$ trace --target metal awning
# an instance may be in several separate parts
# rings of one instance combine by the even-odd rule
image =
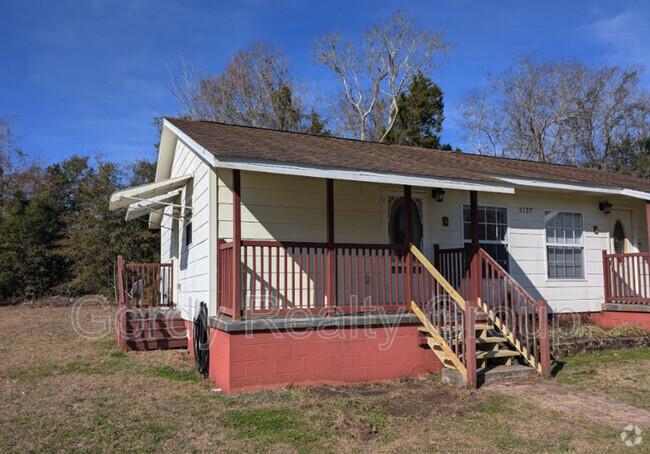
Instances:
[[[118,191],[112,194],[110,199],[109,208],[111,210],[128,207],[139,202],[151,202],[153,199],[169,197],[172,192],[182,189],[192,178],[191,174],[179,177],[162,180],[147,184]],[[155,202],[165,204],[160,200],[156,200]]]
[[[138,218],[153,212],[156,212],[170,205],[177,206],[181,206],[173,203],[176,198],[180,196],[182,189],[178,189],[162,195],[133,203],[127,207],[126,221],[130,221]]]

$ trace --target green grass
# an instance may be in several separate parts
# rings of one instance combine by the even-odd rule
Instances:
[[[199,382],[203,380],[203,377],[196,372],[192,370],[181,370],[173,368],[169,366],[152,366],[146,370],[146,373],[152,376],[157,377],[178,381],[182,381]]]
[[[504,404],[505,397],[501,396],[492,396],[484,403],[478,406],[479,412],[490,415],[503,414],[512,414],[513,410]]]
[[[293,445],[302,450],[306,450],[312,444],[331,437],[325,430],[315,429],[308,424],[308,420],[303,413],[291,408],[266,408],[264,409],[251,409],[233,410],[226,412],[221,421],[224,426],[234,429],[237,433],[236,438],[251,440],[262,446],[277,443],[285,443]]]

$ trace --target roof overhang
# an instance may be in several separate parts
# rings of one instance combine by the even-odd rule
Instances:
[[[435,188],[439,187],[447,189],[469,190],[513,194],[514,188],[511,184],[496,182],[488,182],[443,178],[439,177],[377,172],[340,168],[281,163],[273,161],[249,161],[234,159],[223,159],[218,159],[217,167],[256,172],[310,177],[386,184],[407,185]]]
[[[557,181],[511,177],[499,175],[493,175],[493,177],[513,185],[518,186],[565,191],[575,191],[595,194],[614,195],[620,195],[645,200],[650,200],[650,193],[642,191],[609,186],[599,186],[586,184]]]
[[[132,204],[168,194],[173,191],[182,188],[192,179],[192,174],[179,177],[166,179],[143,185],[129,188],[114,192],[111,196],[109,205],[109,209],[113,211],[118,209],[127,207]]]
[[[170,206],[180,207],[180,205],[173,203],[180,195],[183,189],[176,189],[165,194],[133,203],[129,205],[125,219],[129,221],[136,219],[153,212],[161,212],[165,207]]]
[[[113,211],[122,208],[128,207],[126,218],[127,221],[135,219],[150,213],[149,227],[153,229],[160,228],[163,214],[165,206],[181,206],[173,203],[180,195],[182,190],[188,182],[192,179],[192,174],[179,177],[165,179],[151,183],[118,191],[112,194],[109,203],[109,209]]]

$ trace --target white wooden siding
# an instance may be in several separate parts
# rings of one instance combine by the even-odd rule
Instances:
[[[508,239],[511,258],[510,272],[535,298],[546,299],[554,310],[599,311],[603,299],[602,250],[608,249],[611,218],[598,210],[598,203],[604,197],[545,191],[518,190],[515,195],[479,193],[479,204],[503,206],[508,209]],[[325,180],[313,178],[242,172],[242,239],[302,241],[326,241],[325,200]],[[386,217],[381,214],[385,207],[381,192],[400,192],[402,187],[359,182],[334,181],[336,242],[386,243]],[[547,279],[544,210],[574,211],[583,213],[585,258],[585,279]],[[430,256],[433,243],[445,248],[462,247],[462,204],[469,203],[469,192],[453,190],[446,191],[444,203],[435,202],[428,189],[414,188],[414,192],[424,194],[424,251]],[[219,227],[220,237],[230,241],[232,237],[231,171],[219,171]],[[607,198],[616,208],[633,210],[636,244],[646,251],[645,214],[643,202],[623,197]],[[441,219],[446,216],[450,224],[445,228]],[[521,207],[533,209],[530,213],[519,212]],[[593,232],[593,226],[598,226],[599,234]]]
[[[174,279],[178,289],[178,307],[185,319],[192,320],[200,302],[205,301],[207,305],[210,300],[210,269],[209,244],[210,238],[209,205],[210,167],[191,150],[179,140],[176,146],[170,178],[189,174],[193,175],[193,179],[187,188],[183,191],[180,204],[192,206],[192,243],[188,248],[185,244],[185,221],[178,222],[180,247]],[[161,233],[161,261],[166,262],[172,260],[171,253],[172,225],[171,208],[166,208],[166,214],[163,218]]]

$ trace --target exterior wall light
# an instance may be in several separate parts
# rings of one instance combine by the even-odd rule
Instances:
[[[444,189],[440,188],[434,188],[432,191],[432,197],[438,202],[443,202],[445,193]]]
[[[607,201],[603,201],[599,203],[599,209],[606,214],[610,214],[612,209],[612,204]]]

